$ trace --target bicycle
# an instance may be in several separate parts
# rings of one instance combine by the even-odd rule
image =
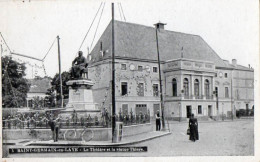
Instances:
[[[91,130],[86,128],[88,127],[84,126],[84,130],[79,134],[79,130],[78,132],[77,128],[73,129],[66,130],[64,134],[64,139],[66,140],[77,139],[78,135],[80,135],[81,140],[85,142],[88,142],[92,140],[94,136],[94,132]]]

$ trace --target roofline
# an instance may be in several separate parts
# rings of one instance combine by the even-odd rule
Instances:
[[[121,20],[115,20],[115,22],[123,23],[127,24],[138,25],[144,27],[151,28],[155,30],[157,28],[154,27],[141,24],[129,22],[119,21]],[[190,35],[195,36],[199,36],[201,35],[187,33],[176,31],[169,30],[163,29],[160,30],[170,32],[176,33]]]
[[[235,68],[231,67],[223,67],[217,66],[214,68],[219,69],[232,70],[238,70],[245,71],[249,71],[254,72],[254,70],[252,69],[241,69],[234,67]]]
[[[115,59],[127,60],[136,61],[146,62],[153,63],[158,63],[158,61],[156,60],[142,59],[137,58],[123,57],[119,56],[115,56]],[[90,65],[89,66],[89,67],[96,66],[98,64],[99,64],[104,61],[112,59],[112,57],[110,56],[108,57],[93,63]],[[167,62],[166,61],[160,61],[162,65],[163,64]]]
[[[187,61],[185,60],[189,61],[198,62],[209,63],[214,64],[214,62],[201,60],[193,59],[181,58],[177,58],[179,59],[166,60],[165,63],[167,63],[173,61],[177,61],[182,60]]]

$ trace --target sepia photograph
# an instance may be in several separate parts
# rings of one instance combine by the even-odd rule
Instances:
[[[1,116],[2,158],[7,160],[19,158],[43,158],[110,157],[207,157],[215,156],[236,157],[253,157],[242,161],[257,161],[257,139],[259,128],[257,104],[259,69],[259,2],[254,0],[209,1],[205,0],[172,0],[151,1],[143,0],[108,1],[80,0],[1,0],[0,5],[0,41],[1,63]]]

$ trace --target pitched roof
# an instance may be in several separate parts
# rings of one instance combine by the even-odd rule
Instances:
[[[250,71],[254,71],[254,69],[252,68],[246,67],[241,65],[237,65],[235,66],[231,64],[227,65],[231,68],[235,69],[236,70],[241,70]]]
[[[51,86],[51,80],[47,78],[42,78],[44,79],[30,79],[29,82],[31,86],[30,85],[30,89],[28,93],[45,93],[47,92],[47,88],[48,90]]]
[[[184,58],[197,60],[208,61],[214,62],[216,66],[226,67],[226,65],[223,61],[215,52],[200,36],[165,30],[161,30],[158,33],[159,48],[160,52],[160,57],[161,61],[176,59],[180,58],[182,52]],[[157,60],[157,56],[156,37],[155,28],[141,25],[137,24],[129,23],[119,21],[115,21],[115,56],[131,58],[143,59],[148,60]],[[111,29],[112,27],[110,22],[106,29],[92,51],[91,50],[92,60],[90,63],[96,62],[104,58],[111,57],[112,43],[112,34]],[[102,42],[103,51],[107,51],[102,58],[101,56],[100,49],[100,44],[101,40]]]

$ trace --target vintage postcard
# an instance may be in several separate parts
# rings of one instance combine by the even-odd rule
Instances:
[[[39,160],[60,158],[95,157],[125,157],[168,158],[164,160],[216,160],[259,161],[259,127],[258,92],[259,66],[259,2],[254,0],[224,1],[191,0],[133,1],[127,0],[123,1],[43,0],[16,0],[12,1],[2,0],[0,4],[0,21],[1,83],[1,98],[2,158],[6,160]]]

